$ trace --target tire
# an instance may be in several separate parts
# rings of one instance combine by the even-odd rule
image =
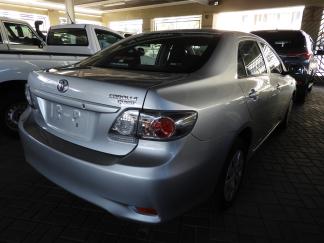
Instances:
[[[218,192],[221,204],[220,204],[223,209],[229,208],[233,203],[236,197],[240,187],[245,170],[246,160],[247,147],[241,139],[237,139],[230,151],[228,155],[222,171],[219,183],[219,192]]]
[[[308,86],[297,89],[295,97],[295,101],[298,103],[298,102],[300,103],[304,103],[306,98],[307,92],[308,92],[307,90],[308,88],[306,87]]]
[[[18,137],[18,122],[21,114],[23,113],[27,106],[27,103],[25,99],[22,95],[10,95],[12,96],[7,96],[0,102],[2,102],[2,106],[0,108],[0,129],[6,134],[14,137]]]
[[[289,125],[290,118],[291,112],[293,105],[293,100],[290,100],[286,113],[284,118],[281,122],[280,124],[280,128],[285,129],[287,129]]]

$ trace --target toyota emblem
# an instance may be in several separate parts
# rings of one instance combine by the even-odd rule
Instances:
[[[63,79],[61,80],[60,80],[57,86],[57,90],[62,93],[63,93],[67,92],[69,88],[69,84],[67,80]]]

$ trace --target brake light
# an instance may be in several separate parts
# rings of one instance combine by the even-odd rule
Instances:
[[[154,216],[157,215],[157,211],[156,210],[152,208],[148,208],[136,207],[135,209],[137,213],[150,216]]]
[[[162,117],[155,120],[151,123],[151,128],[158,138],[167,138],[171,137],[174,133],[176,129],[176,126],[174,121],[170,118],[166,117]]]
[[[159,111],[149,111],[127,110],[120,115],[116,120],[109,132],[110,138],[120,141],[129,142],[134,142],[138,139],[158,140],[163,141],[177,139],[182,137],[190,133],[197,119],[197,113],[192,111],[169,112]]]
[[[305,52],[301,52],[303,53],[297,52],[291,52],[293,53],[288,53],[287,56],[290,57],[301,57],[306,60],[309,60],[311,58],[312,54],[313,53]]]

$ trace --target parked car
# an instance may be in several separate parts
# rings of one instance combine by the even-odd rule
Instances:
[[[313,78],[318,68],[318,64],[314,54],[315,54],[315,48],[314,43],[312,39],[308,34],[301,30],[267,30],[263,31],[256,31],[252,32],[252,33],[261,37],[267,41],[276,51],[279,55],[288,69],[292,71],[292,76],[296,79],[297,83],[297,87],[296,98],[297,101],[304,101],[308,91],[311,91],[313,84]]]
[[[110,32],[103,27],[90,25],[76,25],[56,26],[51,29],[47,41],[50,45],[49,46],[43,41],[29,24],[25,22],[6,18],[0,18],[0,121],[0,129],[12,134],[16,134],[18,129],[17,126],[20,114],[26,109],[26,102],[24,93],[24,89],[28,76],[31,71],[69,65],[78,62],[111,44],[123,38],[120,34],[114,32]],[[82,42],[82,46],[78,45]]]
[[[61,52],[73,54],[83,54],[92,55],[101,50],[108,47],[116,42],[120,41],[124,38],[123,33],[116,32],[112,30],[102,26],[89,24],[66,24],[62,25],[52,26],[49,30],[46,41],[47,43],[46,50],[49,52]]]
[[[218,197],[228,207],[233,201],[241,183],[245,165],[253,153],[279,124],[287,125],[292,104],[292,99],[296,84],[272,48],[262,39],[250,34],[234,32],[220,32],[212,30],[180,30],[175,31],[155,32],[130,37],[79,63],[68,67],[30,73],[26,92],[29,106],[22,116],[19,125],[21,138],[27,161],[44,176],[71,192],[107,210],[116,216],[149,223],[158,223],[173,218],[208,198],[219,184]]]

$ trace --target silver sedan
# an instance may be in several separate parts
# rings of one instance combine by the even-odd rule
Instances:
[[[30,105],[21,118],[19,126],[26,159],[38,171],[52,181],[74,194],[107,210],[118,217],[149,223],[157,223],[172,219],[206,199],[215,192],[223,206],[229,206],[233,201],[241,183],[245,165],[253,153],[279,124],[285,128],[289,119],[295,87],[295,80],[289,76],[279,57],[265,41],[251,34],[235,32],[221,32],[210,30],[184,30],[149,33],[134,36],[122,41],[75,65],[31,73],[26,88],[26,96]]]

